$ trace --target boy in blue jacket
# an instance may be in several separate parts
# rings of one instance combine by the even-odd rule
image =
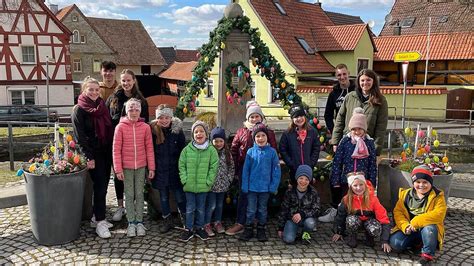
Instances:
[[[275,149],[268,144],[268,137],[267,128],[263,123],[259,123],[254,126],[252,137],[254,141],[254,146],[248,150],[246,156],[242,174],[242,192],[247,193],[248,201],[245,230],[239,239],[243,241],[249,241],[253,236],[253,222],[256,215],[258,222],[257,227],[257,239],[262,242],[268,240],[266,235],[265,228],[267,220],[267,206],[270,193],[276,193],[280,182],[281,172],[278,155]]]

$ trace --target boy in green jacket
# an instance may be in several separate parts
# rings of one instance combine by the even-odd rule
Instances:
[[[206,198],[214,183],[217,172],[218,162],[218,154],[215,148],[209,144],[208,137],[208,126],[205,122],[197,120],[192,126],[192,135],[193,139],[182,151],[179,160],[179,166],[180,178],[186,197],[186,219],[185,223],[186,229],[181,235],[179,240],[185,242],[189,241],[195,234],[203,240],[207,240],[209,237],[203,228],[204,224]]]

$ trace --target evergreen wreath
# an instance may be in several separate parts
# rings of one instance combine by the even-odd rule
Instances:
[[[241,97],[245,95],[249,91],[252,81],[250,73],[250,69],[241,61],[237,63],[230,62],[227,67],[224,74],[225,75],[226,89],[226,97],[228,102],[232,104],[235,100],[236,103],[244,105],[245,101],[241,100]],[[232,78],[236,76],[240,79],[245,77],[246,83],[245,87],[241,88],[237,86],[232,86]]]
[[[227,37],[233,29],[239,29],[241,32],[249,34],[251,44],[254,48],[252,51],[252,64],[256,69],[256,73],[266,77],[270,82],[271,86],[275,88],[275,93],[274,97],[278,99],[285,109],[289,109],[292,104],[301,102],[301,97],[295,93],[295,86],[285,79],[286,74],[281,68],[281,66],[275,58],[271,55],[268,47],[260,38],[260,33],[258,29],[250,26],[250,19],[245,16],[240,16],[235,18],[228,18],[224,17],[218,21],[217,27],[209,33],[210,41],[202,45],[197,56],[199,59],[193,73],[192,79],[186,83],[186,90],[183,96],[179,100],[175,113],[177,117],[183,118],[186,116],[192,116],[196,108],[199,104],[197,97],[203,92],[214,63],[220,52],[226,48],[225,41]]]

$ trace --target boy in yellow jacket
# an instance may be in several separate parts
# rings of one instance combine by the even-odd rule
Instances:
[[[400,252],[417,246],[422,246],[420,264],[429,264],[433,259],[437,247],[441,250],[443,242],[445,229],[443,225],[447,209],[443,191],[440,190],[433,186],[433,175],[429,168],[423,165],[415,168],[412,173],[413,188],[405,189],[400,189],[399,199],[393,211],[395,226],[392,230],[393,233],[390,238],[390,244],[393,249]]]

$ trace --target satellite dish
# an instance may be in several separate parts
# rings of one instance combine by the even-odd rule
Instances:
[[[367,24],[368,24],[368,26],[372,29],[375,25],[375,21],[371,19],[372,20],[369,20]]]
[[[387,14],[385,17],[385,21],[387,25],[388,24],[392,21],[393,18],[391,14]]]

